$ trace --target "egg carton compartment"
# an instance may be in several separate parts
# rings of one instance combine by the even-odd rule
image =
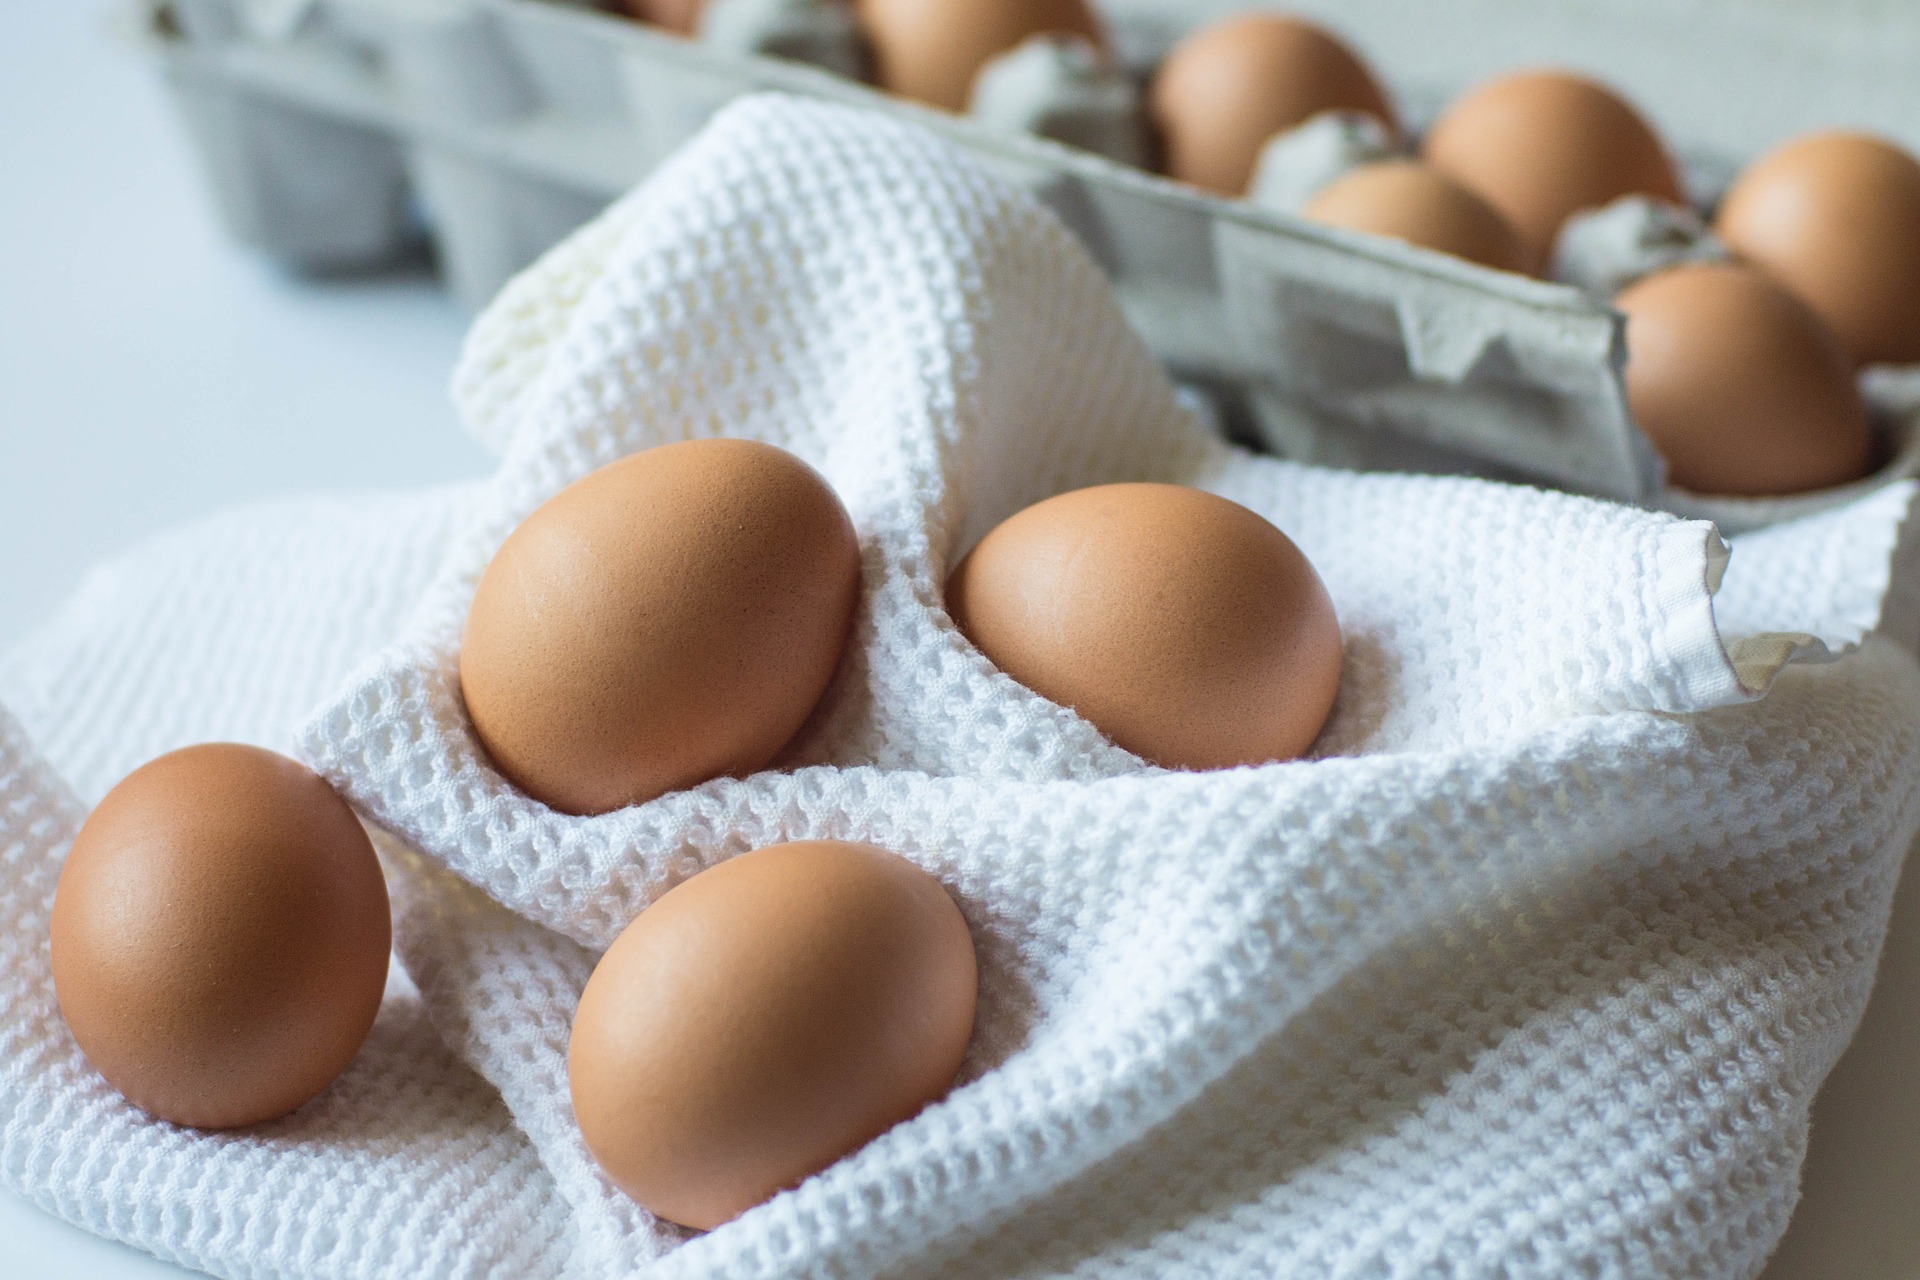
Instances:
[[[300,268],[361,264],[402,252],[426,227],[453,291],[476,308],[544,249],[646,175],[732,97],[770,89],[853,103],[921,122],[1030,188],[1072,227],[1107,271],[1132,321],[1176,376],[1213,396],[1228,432],[1296,459],[1357,467],[1459,472],[1532,481],[1626,501],[1667,505],[1658,458],[1629,418],[1618,374],[1624,343],[1613,313],[1582,293],[1196,192],[1103,157],[912,105],[817,68],[684,40],[572,0],[150,0],[148,28],[204,154],[223,215],[235,235]],[[1581,1],[1442,0],[1407,20],[1396,3],[1291,5],[1333,23],[1382,69],[1416,122],[1478,75],[1544,58],[1592,69],[1633,92],[1682,145],[1702,194],[1710,196],[1739,160],[1800,126],[1833,121],[1872,124],[1911,143],[1920,133],[1920,90],[1888,74],[1912,32],[1862,44],[1860,22],[1813,17],[1779,0],[1763,11],[1727,4],[1602,8]],[[1103,6],[1124,59],[1144,69],[1182,32],[1243,5],[1111,0]],[[1731,98],[1765,100],[1768,112],[1717,105],[1701,86],[1725,84]],[[1728,517],[1750,523],[1774,508],[1733,503]]]

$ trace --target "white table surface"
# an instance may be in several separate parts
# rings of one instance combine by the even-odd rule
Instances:
[[[294,281],[221,241],[191,153],[151,68],[109,33],[110,6],[100,0],[6,0],[0,42],[0,648],[45,616],[91,562],[171,524],[234,502],[301,490],[407,486],[483,472],[485,457],[459,430],[443,389],[466,319],[426,278]],[[1903,887],[1878,989],[1860,1035],[1816,1104],[1804,1202],[1765,1280],[1913,1280],[1920,1275],[1920,875]],[[0,1275],[12,1280],[180,1276],[179,1270],[71,1227],[0,1192]]]

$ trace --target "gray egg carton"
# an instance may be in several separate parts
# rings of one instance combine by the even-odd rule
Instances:
[[[919,121],[1028,187],[1071,225],[1109,273],[1132,320],[1176,376],[1208,391],[1232,430],[1296,458],[1333,464],[1479,472],[1640,502],[1661,500],[1660,464],[1627,413],[1618,373],[1625,354],[1619,318],[1583,294],[1193,191],[1100,156],[911,105],[815,67],[683,41],[572,0],[144,0],[143,23],[202,152],[223,217],[234,236],[301,270],[361,268],[394,258],[428,233],[450,288],[477,308],[517,271],[642,178],[733,97],[769,89],[858,104]],[[1818,123],[1862,123],[1920,144],[1920,76],[1880,74],[1913,61],[1920,20],[1865,22],[1884,0],[1708,0],[1294,0],[1290,7],[1332,20],[1377,61],[1416,121],[1473,79],[1514,64],[1550,60],[1594,69],[1638,95],[1687,150],[1704,199],[1734,163],[1794,129]],[[1186,28],[1246,6],[1239,0],[1102,0],[1128,64],[1147,66]]]
[[[1574,290],[1492,272],[1433,254],[1207,196],[1098,156],[917,107],[802,63],[719,52],[583,6],[547,0],[166,0],[147,11],[146,29],[204,157],[224,220],[235,236],[302,270],[358,268],[396,256],[426,228],[450,287],[469,305],[482,305],[507,278],[643,177],[733,97],[769,89],[863,105],[918,121],[1034,191],[1072,226],[1108,271],[1132,320],[1175,375],[1212,393],[1231,426],[1303,458],[1360,465],[1415,466],[1527,478],[1616,498],[1642,501],[1657,490],[1658,463],[1628,418],[1616,372],[1623,348],[1618,319]]]

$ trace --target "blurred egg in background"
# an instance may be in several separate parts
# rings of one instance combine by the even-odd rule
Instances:
[[[858,11],[871,44],[879,84],[891,92],[951,111],[964,110],[978,74],[988,61],[1037,35],[1056,34],[1081,36],[1100,48],[1107,47],[1103,25],[1085,0],[858,0]]]
[[[1696,493],[1755,496],[1799,493],[1859,480],[1873,465],[1873,443],[1867,410],[1842,347],[1815,313],[1785,289],[1751,267],[1699,264],[1657,273],[1624,290],[1615,304],[1627,317],[1626,383],[1631,412],[1668,464],[1669,482]]]
[[[1413,160],[1391,160],[1360,166],[1322,189],[1303,210],[1304,216],[1315,221],[1386,236],[1501,270],[1524,271],[1527,257],[1517,234],[1500,213],[1472,191],[1432,167]]]
[[[1812,307],[1838,335],[1855,364],[1920,362],[1920,161],[1884,139],[1855,132],[1831,131],[1801,136],[1766,154],[1745,170],[1723,198],[1714,229],[1736,254],[1770,273]]]
[[[1678,170],[1658,134],[1634,107],[1614,91],[1585,76],[1545,69],[1504,76],[1479,86],[1452,103],[1435,122],[1422,144],[1425,160],[1483,197],[1510,222],[1520,237],[1530,272],[1544,269],[1561,226],[1574,213],[1606,205],[1620,196],[1637,194],[1681,204],[1684,198]]]
[[[1387,94],[1360,56],[1332,33],[1310,22],[1278,14],[1252,12],[1202,27],[1178,44],[1161,65],[1150,87],[1149,115],[1159,136],[1165,172],[1176,179],[1223,195],[1245,195],[1263,146],[1276,135],[1326,111],[1344,109],[1368,114],[1397,131],[1397,118]]]

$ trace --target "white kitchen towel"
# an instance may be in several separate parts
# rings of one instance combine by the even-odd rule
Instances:
[[[1476,1151],[1474,1132],[1499,1133],[1514,1092],[1475,1081],[1542,1079],[1558,1056],[1602,1054],[1531,1107],[1607,1108],[1645,1155],[1669,1161],[1714,1120],[1649,1121],[1643,1085],[1608,1086],[1609,1070],[1637,1079],[1645,1057],[1670,1095],[1735,1116],[1734,1168],[1760,1164],[1748,1250],[1779,1227],[1803,1133],[1800,1106],[1844,1037],[1864,992],[1890,860],[1867,833],[1834,846],[1816,833],[1796,840],[1819,876],[1807,883],[1788,861],[1646,880],[1633,868],[1575,889],[1572,909],[1533,923],[1522,900],[1479,905],[1371,958],[1154,1133],[1021,1211],[986,1249],[965,1233],[903,1269],[917,1276],[1173,1272],[1338,1274],[1383,1245],[1333,1236],[1430,1184],[1435,1124],[1440,1152]],[[225,1276],[536,1276],[557,1274],[587,1229],[497,1099],[444,1056],[410,994],[397,991],[366,1054],[332,1094],[254,1139],[198,1135],[142,1120],[87,1071],[50,1007],[43,946],[48,894],[80,806],[9,728],[0,762],[0,1003],[6,1026],[0,1080],[0,1175],[37,1202],[91,1229]],[[188,742],[234,738],[286,749],[299,712],[394,631],[440,556],[467,493],[452,491],[385,499],[265,505],[203,522],[96,571],[54,621],[0,661],[0,692],[87,803],[141,761]],[[423,986],[453,996],[433,1006],[434,1025],[471,1061],[505,1057],[516,1039],[488,1032],[459,985],[506,997],[493,1020],[564,1025],[566,1000],[527,989],[577,983],[589,954],[412,862],[395,877],[398,938]],[[1738,762],[1739,736],[1771,740],[1735,770],[1755,769],[1818,792],[1835,772],[1911,756],[1872,741],[1898,720],[1862,714],[1858,741],[1844,718],[1889,686],[1871,670],[1835,685],[1853,661],[1788,677],[1765,703],[1712,717],[1700,726],[1715,755]],[[1573,1195],[1583,1217],[1617,1211],[1604,1187],[1580,1192],[1593,1147],[1567,1152],[1574,1169],[1535,1212]],[[1597,1274],[1685,1275],[1694,1253],[1599,1267]],[[1844,740],[1817,772],[1792,780],[1794,758],[1820,758],[1834,736]],[[1729,907],[1727,883],[1752,898],[1785,883],[1778,902]],[[1718,1036],[1668,1063],[1665,1055],[1709,1026]],[[1757,1139],[1742,1113],[1756,1097],[1770,1126]],[[1423,1254],[1385,1244],[1410,1275]],[[1690,1072],[1730,1080],[1696,1095]],[[1788,1002],[1773,1004],[1774,974],[1786,970]],[[1849,784],[1849,795],[1872,795],[1873,774]],[[429,930],[431,912],[469,919]],[[1480,1209],[1453,1226],[1493,1221]]]
[[[508,448],[492,485],[413,499],[266,508],[194,531],[94,579],[56,623],[0,665],[0,695],[88,800],[154,750],[209,736],[287,743],[286,709],[340,683],[298,735],[302,750],[380,823],[396,891],[396,945],[419,992],[397,991],[389,1022],[415,1007],[504,1103],[466,1105],[485,1151],[388,1141],[377,1107],[331,1130],[298,1113],[258,1172],[275,1194],[238,1203],[206,1182],[226,1139],[140,1122],[86,1075],[45,999],[44,901],[74,809],[16,738],[0,774],[24,780],[0,814],[9,1064],[0,1078],[0,1172],[39,1201],[94,1227],[228,1275],[844,1275],[1751,1276],[1786,1223],[1812,1095],[1862,1008],[1899,859],[1920,820],[1920,670],[1878,638],[1823,666],[1778,664],[1848,650],[1873,626],[1908,488],[1724,547],[1706,525],[1523,489],[1444,479],[1343,475],[1248,457],[1207,438],[1184,414],[1072,238],[1029,201],[917,130],[833,108],[767,98],[738,105],[655,180],[518,282],[477,326],[457,387],[475,428]],[[596,949],[672,882],[755,844],[807,835],[874,839],[934,870],[967,911],[983,964],[981,1018],[961,1086],[945,1101],[794,1191],[703,1237],[658,1224],[613,1193],[585,1158],[564,1097],[565,1026]],[[515,519],[574,476],[649,442],[722,432],[772,438],[810,457],[842,490],[862,535],[867,591],[853,648],[821,712],[777,772],[707,786],[601,819],[563,818],[516,795],[472,748],[454,688],[458,624],[476,572]],[[1313,761],[1203,775],[1152,770],[992,671],[938,608],[945,566],[992,522],[1045,492],[1115,476],[1193,480],[1250,504],[1293,534],[1327,577],[1349,641],[1341,700]],[[358,1142],[487,1200],[457,1227],[417,1212],[418,1185],[370,1177]],[[376,1056],[347,1080],[459,1099],[472,1081],[453,1064],[389,1074]],[[482,1189],[536,1155],[514,1196]],[[60,1131],[92,1161],[48,1161]],[[390,1257],[344,1249],[341,1236],[387,1241]]]
[[[1754,588],[1733,569],[1739,628],[1722,639],[1712,608],[1724,550],[1710,526],[1554,495],[1465,481],[1335,474],[1252,457],[1217,443],[1188,416],[1073,238],[1025,196],[912,129],[837,109],[768,98],[736,107],[654,180],[514,285],[477,325],[455,387],[475,432],[504,445],[503,463],[403,637],[359,671],[302,732],[302,751],[375,819],[426,856],[414,874],[425,900],[457,899],[463,927],[408,930],[402,949],[466,1058],[498,1084],[576,1209],[585,1274],[654,1258],[675,1275],[867,1271],[926,1263],[1061,1195],[1195,1101],[1324,998],[1364,1009],[1368,990],[1329,994],[1408,941],[1491,910],[1499,946],[1524,951],[1509,912],[1560,914],[1597,880],[1782,856],[1783,827],[1736,854],[1762,816],[1805,823],[1813,796],[1744,774],[1745,754],[1790,695],[1752,711],[1725,758],[1673,714],[1734,707],[1760,695],[1786,658],[1844,648],[1870,629],[1910,490],[1901,486],[1757,547]],[[807,836],[871,838],[937,871],[969,910],[984,959],[982,1018],[964,1089],[821,1178],[697,1242],[646,1223],[593,1172],[565,1110],[565,1017],[596,952],[664,889],[714,861],[763,843]],[[801,453],[834,480],[862,533],[867,587],[851,653],[820,711],[773,773],[711,785],[596,819],[550,812],[493,773],[468,731],[457,690],[457,639],[475,580],[501,539],[536,505],[595,467],[650,444],[717,433],[756,436]],[[1348,674],[1315,762],[1201,777],[1155,771],[991,669],[940,610],[944,571],[981,532],[1038,497],[1079,485],[1139,477],[1200,484],[1250,505],[1293,535],[1328,580],[1347,634]],[[1541,1274],[1641,1239],[1721,1177],[1755,1179],[1755,1159],[1774,1162],[1772,1231],[1792,1193],[1792,1160],[1771,1146],[1692,1171],[1665,1194],[1619,1201],[1650,1174],[1631,1158],[1569,1213],[1620,1219],[1555,1249]],[[1547,1095],[1501,1160],[1448,1173],[1435,1151],[1426,1176],[1488,1174],[1501,1213],[1546,1214],[1566,1159],[1610,1161],[1597,1132],[1568,1149],[1566,1115]],[[1432,1186],[1442,1201],[1392,1233],[1354,1223],[1339,1249],[1423,1262],[1485,1229],[1486,1202]],[[1906,752],[1913,693],[1904,657],[1879,651],[1801,685],[1887,689],[1886,749]],[[1612,1106],[1607,1133],[1651,1133],[1644,1155],[1668,1162],[1709,1135],[1662,1114],[1659,1083]],[[1845,801],[1886,876],[1914,821],[1913,781]],[[1766,1228],[1740,1241],[1664,1239],[1676,1275],[1752,1262],[1772,1239]],[[1445,1037],[1388,1072],[1465,1062]],[[1403,1160],[1391,1197],[1412,1204],[1422,1162]],[[1806,1099],[1769,1075],[1776,1102]],[[1520,1266],[1506,1245],[1480,1265]],[[1265,1247],[1304,1247],[1290,1227]]]

